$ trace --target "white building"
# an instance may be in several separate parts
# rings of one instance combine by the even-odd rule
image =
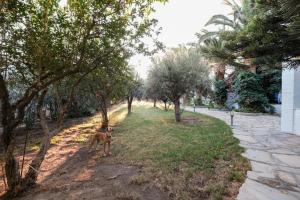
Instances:
[[[282,132],[291,133],[295,134],[300,135],[300,67],[297,68],[299,69],[287,69],[283,70],[282,77],[282,102],[281,123],[281,130]]]

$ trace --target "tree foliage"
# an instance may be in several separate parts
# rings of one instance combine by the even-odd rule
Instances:
[[[262,81],[260,76],[256,74],[249,72],[241,72],[237,77],[235,81],[233,86],[234,90],[239,96],[237,100],[237,102],[240,106],[242,111],[255,112],[266,112],[266,110],[270,108],[269,102],[264,90],[262,86]]]
[[[123,63],[135,52],[149,54],[162,46],[155,38],[156,31],[155,26],[157,21],[150,16],[153,11],[152,5],[155,1],[150,0],[130,1],[106,0],[102,1],[92,0],[69,0],[66,5],[60,6],[60,0],[36,0],[32,1],[14,0],[5,0],[0,3],[0,101],[1,125],[3,126],[2,141],[5,151],[5,166],[9,190],[8,195],[14,196],[36,182],[37,172],[30,168],[25,177],[21,177],[18,168],[19,164],[14,155],[15,135],[14,129],[22,122],[25,114],[26,108],[34,99],[38,99],[37,112],[41,119],[45,119],[42,112],[49,88],[61,81],[72,81],[65,78],[92,73],[94,70],[107,68],[117,70],[122,70]],[[46,153],[52,132],[50,133],[44,120],[40,120],[44,131],[45,139],[41,144],[42,148],[32,162],[38,171]],[[153,39],[155,49],[149,48],[143,41],[145,36]]]
[[[152,68],[149,73],[148,78],[148,82],[153,85],[150,85],[150,88],[153,87],[153,94],[157,95],[157,97],[163,94],[171,101],[175,104],[175,118],[177,122],[180,121],[180,98],[184,95],[189,93],[190,91],[195,90],[197,85],[200,85],[205,82],[202,80],[207,80],[208,68],[206,64],[201,61],[201,57],[198,52],[194,49],[188,49],[185,47],[181,47],[172,49],[166,53],[163,57],[159,59],[153,60],[153,64]]]
[[[225,107],[225,105],[227,98],[227,93],[226,84],[224,80],[215,80],[214,83],[214,92],[213,99],[215,103],[216,103],[218,107]]]

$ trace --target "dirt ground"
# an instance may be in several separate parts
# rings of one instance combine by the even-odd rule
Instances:
[[[161,200],[168,199],[168,195],[156,186],[155,181],[142,181],[138,182],[132,181],[142,173],[142,167],[119,164],[112,154],[109,158],[104,156],[102,150],[102,146],[98,146],[99,150],[95,149],[89,154],[86,142],[75,142],[83,134],[92,135],[98,120],[90,122],[73,120],[74,125],[64,131],[58,135],[54,145],[51,146],[41,167],[37,187],[25,193],[24,195],[17,198],[19,200],[67,200],[86,199],[91,200],[95,199],[112,200],[116,199],[121,200]],[[35,153],[33,152],[26,155],[24,172],[27,171],[29,164]],[[4,190],[4,184],[0,179],[0,195]],[[21,155],[17,157],[21,161]]]
[[[54,149],[51,149],[43,165],[39,179],[39,186],[23,197],[17,198],[24,200],[47,200],[68,199],[72,200],[79,199],[104,199],[106,200],[121,199],[135,200],[140,199],[151,200],[155,199],[160,200],[167,199],[167,196],[152,183],[148,183],[140,185],[132,184],[130,180],[141,172],[141,169],[137,167],[118,164],[113,164],[109,161],[114,158],[105,157],[101,157],[103,154],[99,150],[89,153],[87,148],[79,145],[68,145],[57,147],[60,155],[56,155]]]

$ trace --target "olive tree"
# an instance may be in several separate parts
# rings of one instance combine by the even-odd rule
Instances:
[[[152,79],[153,82],[160,84],[163,89],[166,96],[174,103],[175,111],[175,118],[176,122],[181,122],[180,98],[192,91],[196,89],[197,85],[202,84],[204,79],[206,80],[208,76],[208,68],[206,64],[201,61],[201,57],[197,51],[192,48],[180,47],[172,49],[165,54],[162,58],[153,60],[153,64],[152,68],[149,73],[148,78]]]
[[[142,92],[141,92],[143,84],[143,81],[137,73],[132,69],[131,68],[130,74],[126,82],[126,97],[128,113],[129,115],[132,111],[132,103],[134,98],[136,97],[140,97]]]
[[[165,106],[164,106],[166,111],[167,109],[167,105],[168,98],[166,94],[166,89],[162,83],[158,82],[157,78],[159,75],[155,73],[159,73],[159,70],[155,70],[151,69],[149,73],[146,82],[146,97],[153,100],[153,106],[156,107],[156,102],[159,100],[163,101]]]
[[[109,124],[108,114],[108,110],[110,107],[112,102],[117,102],[123,99],[126,95],[126,89],[125,85],[130,77],[129,70],[125,61],[122,66],[116,67],[107,66],[101,69],[98,69],[95,73],[88,75],[88,82],[89,88],[91,92],[96,98],[98,103],[102,121],[101,125],[101,129],[107,129]]]

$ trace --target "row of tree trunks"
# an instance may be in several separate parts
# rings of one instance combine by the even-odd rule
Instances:
[[[167,107],[167,101],[163,101],[164,103],[164,110],[167,111],[168,110]]]

